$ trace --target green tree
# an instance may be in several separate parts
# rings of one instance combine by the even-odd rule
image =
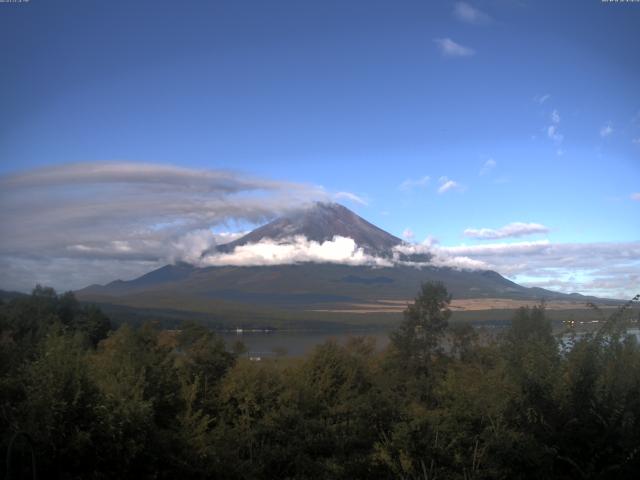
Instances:
[[[24,400],[19,407],[15,431],[26,431],[35,442],[40,470],[47,472],[53,478],[68,473],[80,478],[84,472],[92,471],[95,461],[95,451],[94,446],[98,425],[95,408],[100,402],[100,395],[90,376],[87,366],[89,353],[85,339],[79,332],[69,333],[61,324],[55,324],[39,346],[40,353],[37,359],[26,365],[23,371],[18,371],[24,386]]]
[[[206,414],[214,415],[218,406],[217,398],[219,393],[218,389],[221,379],[234,364],[236,360],[236,354],[228,351],[222,338],[206,327],[189,322],[184,324],[177,337],[176,350],[174,357],[175,366],[182,382],[191,385],[197,385],[197,393],[192,400],[194,409],[202,409]]]
[[[548,477],[552,474],[555,457],[553,443],[554,431],[558,424],[558,380],[561,376],[561,357],[559,344],[553,334],[551,320],[547,317],[544,303],[538,306],[520,308],[515,314],[502,342],[501,350],[507,382],[505,389],[509,400],[505,415],[510,425],[522,434],[519,442],[520,446],[526,448],[514,451],[510,461],[511,468],[519,473],[520,479],[532,476]]]
[[[587,334],[576,338],[565,355],[560,383],[561,396],[558,407],[560,414],[559,427],[554,439],[558,449],[556,471],[566,477],[599,478],[632,478],[640,468],[640,458],[638,446],[640,442],[640,348],[635,336],[625,333],[633,317],[630,307],[637,302],[636,298],[603,320],[602,325],[595,334]]]
[[[409,305],[404,312],[404,319],[399,328],[390,335],[390,346],[386,355],[385,367],[389,370],[389,388],[393,391],[397,390],[399,397],[393,402],[433,402],[433,391],[438,381],[443,377],[446,367],[446,360],[442,347],[451,312],[448,308],[451,298],[442,282],[427,282],[422,285],[420,291],[413,304]]]
[[[451,300],[446,288],[441,282],[426,282],[421,287],[420,291],[413,304],[409,305],[404,312],[404,320],[398,329],[390,335],[391,341],[395,355],[403,367],[414,373],[428,373],[432,364],[433,356],[441,352],[441,340],[447,327],[451,312],[448,307]]]
[[[173,466],[172,444],[175,434],[177,416],[184,406],[180,383],[174,362],[172,349],[159,345],[157,332],[150,324],[136,329],[124,325],[100,343],[91,363],[91,373],[102,395],[102,400],[96,407],[103,436],[99,468],[110,473],[114,477],[130,477],[153,478],[157,471],[169,471]]]

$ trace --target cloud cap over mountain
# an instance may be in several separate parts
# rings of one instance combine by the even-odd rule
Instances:
[[[104,271],[115,271],[120,264],[125,275],[133,272],[140,274],[149,268],[175,259],[192,258],[192,251],[202,247],[209,248],[216,243],[216,236],[211,231],[212,227],[241,223],[258,224],[313,201],[329,199],[330,195],[320,187],[290,182],[275,181],[223,170],[197,170],[166,165],[123,162],[89,162],[62,165],[0,176],[0,221],[3,226],[3,234],[0,238],[0,267],[5,273],[5,283],[0,288],[31,288],[36,281],[60,284],[66,282],[67,288],[78,287],[80,271],[87,271],[87,280],[96,281]],[[57,268],[63,265],[76,265],[66,269]]]
[[[328,262],[367,266],[426,265],[465,269],[493,269],[523,283],[545,285],[564,290],[608,296],[624,296],[638,282],[639,242],[559,243],[547,239],[525,242],[444,246],[432,241],[422,244],[406,243],[330,200],[334,195],[317,186],[259,178],[228,171],[186,169],[166,165],[102,162],[81,164],[70,164],[0,177],[0,220],[4,228],[0,243],[0,268],[4,274],[0,288],[29,290],[37,282],[53,285],[60,289],[79,288],[91,283],[104,283],[113,279],[135,277],[171,262],[187,262],[196,265],[266,265],[308,262]],[[543,224],[515,222],[499,228],[467,228],[465,235],[477,241],[514,238],[532,234],[548,234],[550,229]],[[274,220],[239,238],[237,234],[215,232],[212,227],[247,230],[249,226]]]

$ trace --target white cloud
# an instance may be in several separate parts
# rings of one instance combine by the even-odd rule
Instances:
[[[444,249],[439,247],[437,242],[430,237],[423,244],[403,243],[393,248],[393,259],[372,256],[367,254],[350,238],[338,236],[323,242],[311,241],[303,236],[296,236],[277,241],[265,239],[257,243],[238,246],[230,253],[211,253],[204,256],[199,256],[195,264],[201,266],[256,266],[290,264],[309,262],[324,263],[336,263],[350,265],[365,265],[377,267],[391,267],[395,265],[413,266],[419,268],[426,266],[446,267],[458,269],[485,269],[489,265],[485,262],[473,259],[463,255],[451,254]],[[406,255],[419,254],[427,254],[432,258],[427,262],[414,262],[401,260],[400,254]],[[407,229],[404,236],[412,236],[413,232]]]
[[[499,239],[513,237],[518,237],[541,233],[549,233],[549,228],[541,224],[533,223],[514,222],[497,229],[485,228],[475,229],[477,228],[469,228],[464,230],[464,235],[468,237],[480,239]]]
[[[494,270],[510,278],[518,283],[526,283],[530,286],[548,287],[567,293],[577,292],[587,295],[593,295],[614,298],[629,298],[636,294],[640,280],[640,242],[564,243],[553,244],[548,240],[537,241],[472,245],[442,246],[429,241],[419,245],[407,244],[396,248],[405,253],[420,253],[432,255],[432,264],[444,266],[456,265],[460,268],[477,268]]]
[[[500,243],[476,245],[463,245],[439,248],[446,253],[456,255],[464,255],[486,259],[490,258],[498,265],[504,265],[503,272],[529,272],[538,269],[569,268],[590,269],[613,268],[618,261],[625,263],[640,263],[640,242],[565,243],[552,243],[548,240],[526,242]],[[518,257],[525,257],[525,264],[513,260]]]
[[[207,251],[213,247],[216,243],[214,234],[208,229],[202,229],[189,232],[175,240],[171,245],[173,251],[169,258],[171,262],[182,261],[193,264],[197,264],[203,252]]]
[[[160,164],[125,162],[86,162],[80,163],[66,164],[32,170],[0,177],[0,186],[7,189],[66,187],[82,185],[109,185],[113,186],[136,185],[156,192],[177,189],[186,189],[193,191],[227,194],[252,190],[280,190],[288,186],[298,189],[303,185],[284,182],[278,182],[246,176],[223,170],[198,170]]]
[[[540,241],[507,243],[500,243],[477,245],[463,245],[448,247],[441,247],[442,251],[449,254],[461,255],[484,256],[492,256],[511,255],[516,254],[520,255],[525,254],[540,253],[551,246],[549,240],[538,240]]]
[[[447,267],[462,270],[485,270],[489,268],[488,264],[482,261],[473,259],[465,256],[434,256],[431,263],[435,266],[442,267]]]
[[[476,245],[443,246],[430,237],[422,244],[404,243],[394,247],[393,259],[368,256],[351,238],[337,237],[325,242],[310,241],[304,237],[299,236],[277,242],[265,240],[258,243],[236,247],[232,253],[213,253],[199,260],[199,265],[269,265],[308,262],[327,262],[380,267],[403,265],[417,267],[432,266],[476,270],[494,270],[517,281],[525,282],[531,286],[550,287],[562,291],[622,298],[632,296],[640,278],[640,242],[614,243],[565,243],[555,244],[547,240]],[[406,255],[425,254],[431,258],[428,262],[405,261]]]
[[[437,190],[440,195],[448,191],[456,189],[460,190],[461,186],[458,182],[449,179],[445,176],[439,178],[440,187]]]
[[[561,143],[563,141],[564,137],[561,133],[559,133],[557,126],[553,125],[549,125],[547,128],[547,136],[552,140],[557,143]]]
[[[448,180],[439,187],[438,192],[439,193],[441,194],[446,192],[457,187],[458,185],[455,181],[451,180]]]
[[[632,141],[633,144],[637,144],[640,145],[640,137],[636,137],[638,138],[633,138]]]
[[[539,104],[543,104],[552,97],[551,96],[550,94],[542,94],[540,95],[536,95],[533,99],[533,101]]]
[[[337,263],[351,265],[393,266],[391,261],[369,255],[350,238],[335,235],[332,240],[321,242],[309,240],[303,236],[297,236],[279,241],[265,239],[257,243],[236,246],[231,253],[213,253],[200,258],[196,264],[202,266],[221,266],[225,265],[244,266],[277,265],[307,262],[326,263]]]
[[[493,159],[488,159],[483,165],[481,170],[480,171],[480,175],[484,175],[488,173],[494,169],[497,166],[497,162]]]
[[[466,256],[452,255],[448,253],[440,247],[430,236],[425,242],[421,244],[406,243],[394,247],[394,259],[397,264],[419,267],[430,265],[430,266],[445,267],[468,270],[486,269],[488,264],[480,260],[475,260]],[[400,255],[406,256],[415,255],[425,255],[429,255],[431,259],[427,262],[422,262],[400,261]]]
[[[547,137],[559,146],[563,142],[564,138],[563,134],[560,133],[559,129],[559,125],[561,118],[559,112],[555,109],[551,112],[550,118],[551,124],[546,127],[546,131]],[[562,149],[558,148],[556,150],[556,154],[560,156],[564,153]]]
[[[193,170],[161,165],[121,163],[103,164],[66,165],[0,177],[0,224],[3,228],[0,240],[0,288],[28,290],[38,283],[51,285],[61,290],[80,288],[92,283],[106,283],[113,280],[134,278],[174,260],[185,260],[200,264],[252,264],[267,265],[280,262],[327,261],[357,265],[389,266],[391,261],[369,256],[349,238],[336,237],[326,242],[315,242],[302,238],[292,239],[288,244],[263,242],[239,247],[231,253],[202,255],[214,245],[233,240],[238,233],[211,233],[212,226],[218,229],[239,224],[246,228],[249,224],[260,223],[313,200],[327,200],[331,195],[317,187],[262,179],[216,170]],[[563,290],[620,297],[631,293],[639,284],[640,242],[571,244],[554,244],[548,241],[445,246],[430,240],[423,245],[407,246],[433,255],[432,265],[492,269],[513,279],[531,282],[570,282],[570,286],[557,286]],[[630,194],[632,199],[640,202],[640,192]],[[440,181],[440,189],[450,180],[444,176]],[[568,281],[570,273],[583,280]]]
[[[555,244],[545,240],[536,242],[501,243],[489,245],[447,247],[443,250],[448,254],[456,256],[467,256],[473,259],[484,261],[493,269],[517,282],[526,281],[532,286],[550,286],[542,282],[564,280],[572,277],[584,280],[575,280],[568,286],[557,285],[555,288],[566,293],[577,292],[584,294],[618,298],[629,298],[635,294],[639,284],[640,276],[640,242],[566,243]],[[605,286],[605,280],[609,285]]]
[[[413,231],[409,228],[407,228],[403,231],[402,236],[403,238],[410,241],[411,240],[415,237],[415,235]]]
[[[485,25],[491,22],[491,17],[487,14],[474,7],[468,3],[464,2],[458,2],[454,5],[454,9],[453,11],[454,17],[463,22],[478,25]]]
[[[599,133],[602,138],[605,138],[611,135],[614,131],[614,130],[611,123],[610,122],[601,127]]]
[[[407,179],[400,184],[399,187],[400,190],[407,191],[413,189],[413,188],[424,187],[430,182],[430,176],[424,176],[417,179]]]
[[[57,289],[79,288],[99,278],[103,283],[121,277],[114,268],[120,266],[123,276],[138,270],[123,266],[124,261],[139,265],[161,265],[173,260],[191,260],[200,246],[216,244],[217,236],[210,231],[212,227],[223,227],[230,223],[257,224],[316,200],[329,200],[329,194],[319,187],[287,182],[278,182],[220,170],[196,170],[164,165],[116,162],[69,164],[0,176],[0,222],[3,226],[3,233],[0,237],[0,264],[7,265],[7,271],[2,271],[0,288],[13,288],[37,281],[41,271],[60,272],[56,264],[69,265],[66,259],[72,259],[74,272],[53,277]],[[37,264],[42,268],[29,269],[20,266]],[[104,261],[114,261],[108,270],[103,267]]]
[[[353,193],[349,192],[337,192],[332,196],[336,199],[344,199],[349,200],[355,203],[366,206],[369,205],[367,201],[361,197]]]
[[[494,270],[516,281],[526,282],[531,286],[550,287],[567,293],[574,292],[616,298],[632,297],[640,279],[640,242],[612,243],[552,243],[548,240],[472,245],[443,246],[431,237],[421,244],[405,243],[395,246],[393,260],[368,256],[351,238],[337,237],[325,242],[310,241],[303,237],[295,237],[281,242],[263,241],[257,244],[242,246],[227,254],[212,254],[200,260],[200,265],[268,265],[307,262],[327,262],[382,267],[405,265],[417,267],[432,266],[474,270]],[[414,262],[402,260],[400,255],[427,254],[430,258],[429,262]],[[584,278],[580,282],[574,278]]]
[[[457,43],[449,38],[439,38],[433,40],[439,48],[443,56],[450,57],[467,57],[475,55],[475,50]]]

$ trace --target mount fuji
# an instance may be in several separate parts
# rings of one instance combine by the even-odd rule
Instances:
[[[172,318],[195,316],[224,324],[239,323],[272,323],[278,320],[314,323],[341,318],[375,318],[384,320],[385,315],[397,315],[418,290],[422,281],[441,280],[455,299],[499,299],[583,303],[593,298],[575,294],[564,294],[539,288],[527,288],[510,281],[495,271],[462,269],[431,264],[429,254],[403,256],[398,252],[405,243],[399,238],[375,226],[342,205],[331,203],[315,203],[310,207],[298,210],[267,223],[236,240],[203,253],[201,258],[229,258],[242,249],[258,245],[285,245],[293,239],[304,239],[309,244],[321,246],[338,238],[351,239],[365,258],[383,259],[377,264],[349,264],[328,260],[294,261],[284,264],[223,265],[201,266],[184,263],[169,264],[130,281],[117,280],[105,285],[92,285],[76,292],[79,299],[117,308],[133,309]]]

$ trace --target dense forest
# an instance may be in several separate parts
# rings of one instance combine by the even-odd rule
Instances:
[[[427,282],[405,312],[403,324],[392,334],[390,346],[381,353],[367,337],[354,337],[345,344],[325,342],[304,358],[279,357],[253,363],[242,353],[242,345],[228,346],[209,329],[192,323],[175,330],[163,330],[150,323],[136,328],[124,325],[113,331],[109,320],[98,308],[79,304],[71,293],[59,295],[50,288],[36,287],[31,296],[6,300],[0,306],[0,451],[6,478],[32,478],[32,452],[39,478],[82,479],[132,478],[149,479],[343,479],[636,478],[640,468],[640,348],[635,337],[625,333],[637,299],[603,319],[597,331],[587,335],[554,335],[543,306],[519,310],[501,336],[482,336],[472,326],[450,324],[449,295],[442,284]]]

